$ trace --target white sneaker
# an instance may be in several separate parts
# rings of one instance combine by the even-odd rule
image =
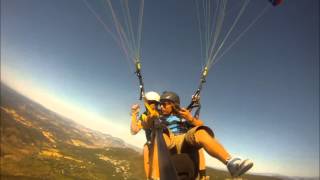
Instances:
[[[240,176],[246,172],[253,167],[253,162],[248,159],[243,160],[239,158],[235,157],[236,158],[231,158],[227,163],[227,167],[232,177],[236,177]]]

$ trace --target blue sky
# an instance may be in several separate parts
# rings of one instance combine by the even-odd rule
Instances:
[[[210,71],[202,93],[202,104],[201,117],[207,125],[214,129],[216,136],[232,154],[250,158],[256,163],[253,172],[265,172],[303,176],[319,176],[319,2],[315,0],[304,1],[296,0],[287,0],[281,6],[270,9]],[[132,144],[136,141],[138,146],[142,146],[143,136],[131,137],[129,130],[129,110],[132,103],[138,102],[138,86],[131,62],[126,60],[124,55],[111,36],[102,26],[82,1],[44,0],[1,0],[1,80],[15,89],[50,108],[89,127],[109,133],[127,140]],[[142,68],[146,89],[161,92],[165,90],[176,91],[181,97],[182,103],[185,107],[190,102],[190,97],[198,85],[201,68],[205,61],[201,61],[199,34],[193,1],[145,1],[143,21],[142,42]],[[249,15],[242,18],[239,28],[247,23],[257,10],[268,3],[253,1],[248,9]],[[108,15],[108,9],[99,8],[100,0],[94,0],[89,3],[109,26],[113,27]],[[223,167],[218,161],[208,160],[209,165]]]

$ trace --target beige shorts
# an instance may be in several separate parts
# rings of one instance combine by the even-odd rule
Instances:
[[[177,151],[177,153],[180,153],[184,151],[184,148],[189,147],[191,147],[197,149],[203,148],[199,141],[195,136],[195,134],[198,130],[202,129],[206,131],[211,137],[214,137],[214,133],[213,132],[209,127],[205,126],[197,126],[188,130],[186,133],[178,135],[173,135],[171,132],[170,135],[171,143],[174,143],[167,147],[171,148],[175,147]]]

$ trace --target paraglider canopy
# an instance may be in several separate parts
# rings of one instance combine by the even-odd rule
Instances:
[[[271,5],[276,6],[282,3],[284,1],[282,0],[268,0],[273,4]]]

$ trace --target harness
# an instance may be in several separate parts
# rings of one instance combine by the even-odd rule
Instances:
[[[171,180],[178,180],[178,176],[177,175],[176,170],[170,157],[170,155],[165,142],[162,134],[163,130],[162,126],[161,125],[160,119],[156,119],[153,126],[155,126],[150,130],[155,134],[151,133],[151,141],[149,148],[150,162],[153,162],[153,157],[152,155],[155,149],[154,150],[154,145],[152,142],[157,142],[158,150],[159,167],[160,171],[160,179],[166,180],[170,179]],[[141,73],[141,64],[138,58],[135,62],[136,67],[136,71],[135,73],[137,76],[139,80],[140,95],[139,99],[144,101],[146,108],[149,109],[150,107],[148,103],[146,103],[146,100],[144,96],[145,93],[143,79]],[[149,136],[147,130],[146,132],[146,137]],[[151,172],[152,167],[152,163],[150,169]]]
[[[141,64],[139,59],[136,59],[135,63],[136,69],[136,71],[135,72],[139,80],[139,85],[140,93],[139,100],[142,100],[143,97],[145,92],[144,87],[143,79],[141,73]]]
[[[175,135],[177,135],[182,134],[187,132],[190,127],[192,127],[193,126],[186,121],[183,121],[180,117],[173,115],[172,115],[165,117],[161,117],[162,122],[163,122],[168,129]]]
[[[147,142],[145,142],[149,145],[151,145],[152,137],[152,128],[144,128],[146,138]],[[139,120],[143,122],[144,121],[144,117],[148,116],[147,115],[147,112],[145,111],[146,112],[142,113],[139,119]]]
[[[196,108],[196,110],[194,114],[194,117],[199,118],[201,107],[200,99],[200,95],[203,85],[206,81],[206,77],[208,73],[208,68],[206,65],[203,71],[201,76],[200,81],[198,88],[192,96],[191,102],[190,103],[187,108],[190,111],[192,111],[193,108]]]

